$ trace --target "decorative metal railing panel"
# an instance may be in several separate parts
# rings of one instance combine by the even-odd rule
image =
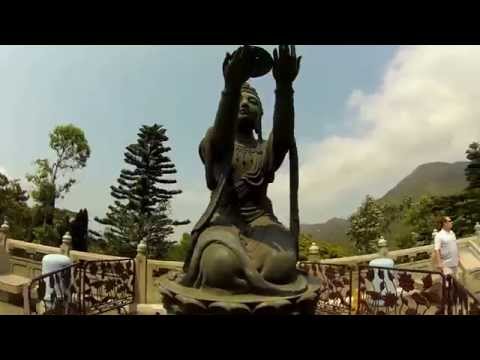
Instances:
[[[26,314],[55,315],[93,315],[115,310],[121,311],[126,306],[133,303],[135,299],[135,263],[133,259],[109,260],[81,262],[55,272],[35,278],[26,289]]]
[[[396,269],[364,266],[360,266],[358,270],[358,298],[357,313],[368,315],[434,315],[443,314],[445,310],[446,288],[446,280],[444,275],[438,272],[415,270]]]
[[[453,277],[444,275],[439,272],[403,269],[392,269],[364,266],[360,266],[358,270],[358,298],[357,313],[375,315],[480,315],[480,301]]]
[[[81,293],[82,291],[82,277],[83,269],[82,264],[75,264],[58,271],[43,275],[34,279],[27,288],[26,295],[26,299],[27,306],[26,310],[28,314],[57,315],[77,315],[83,313],[83,306]]]
[[[127,259],[125,260],[111,260],[93,261],[84,263],[84,285],[83,292],[84,298],[83,300],[87,315],[104,313],[115,309],[122,310],[125,306],[134,302],[135,284],[135,263],[133,259]]]
[[[352,313],[352,270],[349,266],[343,265],[334,265],[312,262],[301,262],[298,266],[300,270],[305,272],[309,275],[319,279],[320,285],[320,295],[316,312],[318,315],[327,314],[343,314],[348,315]]]

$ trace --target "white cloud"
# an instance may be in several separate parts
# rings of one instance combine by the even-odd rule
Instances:
[[[389,65],[382,83],[374,93],[366,94],[361,90],[354,90],[345,105],[355,116],[348,121],[353,125],[352,134],[348,136],[336,135],[314,144],[302,144],[300,174],[300,200],[301,222],[308,223],[324,221],[334,216],[347,216],[353,212],[367,193],[377,197],[382,195],[420,164],[433,161],[465,161],[464,153],[469,143],[480,138],[480,66],[480,46],[420,46],[401,48]],[[283,221],[288,221],[288,172],[283,168],[270,192],[277,212]]]
[[[6,176],[7,178],[9,177],[8,173],[4,167],[0,166],[0,174],[2,174]]]

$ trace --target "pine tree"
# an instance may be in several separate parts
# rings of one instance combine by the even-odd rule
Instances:
[[[147,240],[149,258],[159,258],[165,256],[171,243],[166,238],[173,232],[174,226],[188,224],[190,221],[174,221],[169,217],[170,201],[175,195],[181,194],[182,190],[167,190],[160,186],[175,184],[177,180],[171,179],[165,179],[164,176],[176,174],[175,166],[166,155],[172,148],[163,145],[169,140],[163,127],[156,124],[152,126],[143,126],[138,135],[137,143],[127,146],[125,154],[125,162],[134,169],[123,169],[117,181],[119,186],[111,186],[111,195],[115,199],[114,204],[110,206],[105,219],[94,218],[99,223],[108,226],[103,234],[111,252],[117,255],[131,257],[135,256],[137,244],[143,239]]]
[[[469,184],[468,189],[471,190],[476,189],[480,189],[480,144],[474,141],[469,147],[466,152],[467,158],[470,162],[465,170],[466,179]]]

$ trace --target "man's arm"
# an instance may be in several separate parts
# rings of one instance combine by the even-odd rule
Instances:
[[[440,250],[434,250],[434,261],[436,268],[443,272],[443,264],[441,260],[441,255]]]
[[[441,259],[441,250],[440,252],[441,245],[441,241],[439,233],[435,238],[434,241],[434,263],[437,269],[443,272],[443,263]]]

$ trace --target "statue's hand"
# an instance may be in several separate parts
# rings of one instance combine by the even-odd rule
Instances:
[[[223,72],[225,80],[225,87],[228,89],[232,89],[239,90],[243,84],[249,79],[253,69],[254,65],[254,58],[250,46],[246,45],[241,47],[231,55],[232,54],[227,53],[225,59],[223,63]]]
[[[300,69],[301,57],[297,58],[296,53],[295,46],[293,45],[290,46],[286,45],[280,45],[278,49],[274,49],[273,54],[273,75],[278,85],[291,85],[294,81],[298,75]]]

